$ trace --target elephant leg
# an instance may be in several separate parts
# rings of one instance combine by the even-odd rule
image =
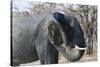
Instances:
[[[19,66],[20,64],[18,60],[16,59],[12,59],[11,64],[11,66]]]
[[[51,44],[49,43],[45,45],[40,46],[42,45],[36,46],[37,51],[41,64],[57,64],[58,62],[58,52],[54,46]]]
[[[43,49],[45,48],[42,44],[40,45],[36,45],[36,48],[39,59],[41,64],[44,64],[44,54],[45,50]],[[41,45],[42,45],[42,46],[41,47]]]
[[[58,52],[56,48],[51,44],[48,42],[49,43],[47,47],[48,48],[47,51],[47,55],[45,56],[47,56],[45,60],[45,63],[48,64],[58,64]]]

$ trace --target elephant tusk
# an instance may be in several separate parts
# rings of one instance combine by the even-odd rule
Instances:
[[[88,49],[87,48],[87,47],[82,48],[76,45],[75,44],[75,49],[84,50]]]

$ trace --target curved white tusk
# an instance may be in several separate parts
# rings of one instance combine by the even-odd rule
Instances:
[[[84,50],[88,49],[87,48],[87,47],[82,48],[76,45],[75,44],[75,49]]]

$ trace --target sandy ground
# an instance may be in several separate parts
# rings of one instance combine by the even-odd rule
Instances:
[[[34,62],[25,64],[21,64],[21,66],[29,66],[36,65],[40,65],[40,61],[36,61]]]
[[[97,61],[97,56],[95,55],[93,56],[85,55],[83,58],[78,61],[74,62],[71,62],[67,60],[63,57],[59,59],[59,64],[63,64],[72,63],[77,63],[90,62]],[[34,62],[25,64],[21,64],[21,66],[31,66],[34,65],[32,66],[36,65],[40,65],[40,61],[38,61]]]

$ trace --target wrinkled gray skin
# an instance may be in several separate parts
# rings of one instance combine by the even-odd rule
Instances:
[[[48,21],[50,21],[53,19],[48,16],[52,16],[50,15],[45,16],[47,17],[42,18],[43,16],[42,17],[36,16],[19,16],[15,17],[15,15],[12,19],[12,52],[11,56],[12,58],[11,65],[13,66],[17,66],[21,64],[32,62],[38,60],[40,60],[41,64],[54,64],[58,63],[58,50],[49,42],[47,36],[48,38],[48,31],[47,29],[48,25]],[[54,37],[59,40],[59,34],[58,34]],[[65,32],[67,32],[65,26],[62,25]],[[74,38],[73,36],[74,39],[76,37],[76,41],[78,40],[76,36],[78,36],[77,35],[76,33]],[[63,41],[59,41],[59,43],[59,44],[57,42],[57,45],[59,45],[63,43],[60,43],[61,42]],[[84,32],[79,31],[82,33]],[[76,26],[75,30],[77,28]],[[83,33],[82,36],[84,36]],[[67,39],[70,40],[72,39]]]

